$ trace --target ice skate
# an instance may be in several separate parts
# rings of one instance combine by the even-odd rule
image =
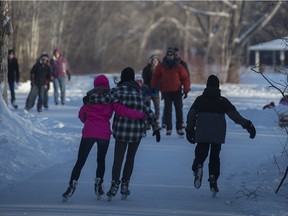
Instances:
[[[119,180],[115,181],[114,179],[111,183],[111,185],[110,189],[107,193],[108,199],[108,201],[111,201],[113,197],[117,194],[119,188],[120,182]]]
[[[184,136],[185,134],[183,129],[179,129],[181,130],[177,130],[178,137],[180,138],[184,138]]]
[[[97,194],[97,198],[99,201],[104,193],[103,180],[100,178],[96,178],[95,180],[94,189],[96,196]]]
[[[122,179],[121,188],[121,199],[123,200],[127,198],[127,196],[131,195],[130,194],[129,185],[129,181],[128,181],[124,179]]]
[[[212,197],[215,197],[217,193],[218,191],[219,193],[219,189],[218,189],[216,177],[214,175],[210,175],[208,180],[210,185],[210,189],[212,193]]]
[[[196,172],[194,172],[195,179],[194,180],[194,185],[196,189],[199,189],[201,187],[203,172],[203,165],[198,165]]]
[[[67,192],[64,192],[62,196],[63,198],[63,202],[66,202],[73,194],[76,188],[77,182],[76,180],[73,180],[72,184],[70,184],[66,191]]]

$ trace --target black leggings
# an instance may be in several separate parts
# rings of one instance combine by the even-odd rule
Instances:
[[[126,150],[128,146],[128,148],[126,156],[126,159],[123,171],[123,179],[129,181],[133,171],[134,165],[134,161],[137,150],[140,143],[140,139],[138,142],[132,142],[130,143],[116,140],[115,144],[114,155],[114,159],[112,171],[112,180],[120,180],[120,175],[123,161]]]
[[[78,180],[80,176],[81,172],[81,171],[86,161],[91,149],[96,141],[97,143],[97,163],[96,174],[96,178],[100,178],[103,179],[105,171],[105,160],[110,140],[105,140],[93,138],[81,138],[81,140],[78,153],[78,157],[75,165],[72,171],[69,184],[72,184],[73,180],[79,181]]]
[[[200,164],[203,165],[208,155],[210,148],[209,165],[209,175],[215,175],[216,179],[217,180],[220,175],[220,158],[221,144],[209,143],[198,143],[195,148],[195,158],[192,166],[192,170],[195,172],[197,170],[197,166]]]

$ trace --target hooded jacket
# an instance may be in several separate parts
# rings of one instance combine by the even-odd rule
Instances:
[[[60,50],[56,49],[55,49],[53,53],[58,52],[60,53],[60,56],[57,60],[54,56],[50,61],[50,63],[52,74],[53,77],[56,78],[66,77],[67,76],[70,81],[71,73],[70,67],[67,60],[62,54]]]
[[[207,87],[201,96],[198,96],[192,105],[187,115],[187,124],[186,129],[189,131],[195,131],[195,143],[225,143],[226,131],[226,125],[225,114],[237,124],[239,124],[244,128],[248,121],[239,114],[235,107],[227,98],[223,97],[220,93],[220,89],[216,87]]]
[[[154,89],[156,88],[158,83],[160,82],[160,89],[162,93],[176,92],[181,91],[182,85],[183,85],[184,90],[183,88],[184,93],[188,93],[190,90],[190,79],[184,67],[176,62],[171,66],[166,65],[166,56],[163,60],[163,62],[158,65],[155,70],[152,77],[151,84],[151,88]]]
[[[85,124],[82,130],[82,138],[96,138],[105,140],[109,140],[112,133],[110,127],[110,120],[112,116],[114,110],[117,115],[129,118],[141,119],[145,119],[146,117],[145,113],[136,111],[137,110],[130,109],[124,106],[119,103],[109,104],[90,104],[88,103],[83,105],[80,109],[78,114],[78,118]],[[88,95],[94,93],[101,94],[99,95],[104,95],[108,93],[110,89],[109,82],[106,76],[100,74],[94,81],[94,89],[93,89],[87,93]]]

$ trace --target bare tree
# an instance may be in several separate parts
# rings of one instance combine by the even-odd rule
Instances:
[[[12,26],[10,18],[8,15],[8,2],[6,1],[0,1],[0,21],[1,25],[0,30],[0,48],[1,46],[0,55],[0,61],[1,59],[0,66],[0,91],[2,99],[3,98],[7,105],[7,61],[8,47],[7,49],[8,43],[8,37],[12,32]]]

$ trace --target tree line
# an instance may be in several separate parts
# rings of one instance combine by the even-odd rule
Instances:
[[[127,66],[133,67],[136,71],[140,71],[148,61],[149,56],[154,52],[158,52],[161,58],[165,53],[166,49],[171,46],[180,48],[183,58],[189,65],[192,74],[191,79],[196,82],[206,79],[207,73],[216,73],[225,82],[238,83],[238,73],[240,65],[244,63],[247,45],[286,36],[286,22],[287,2],[277,1],[226,1],[193,1],[189,2],[173,1],[128,1],[22,1],[8,1],[9,12],[13,26],[13,34],[9,39],[8,47],[14,49],[20,65],[22,80],[29,79],[30,69],[41,52],[45,51],[52,55],[53,48],[59,48],[69,61],[74,74],[101,73],[117,72]]]

